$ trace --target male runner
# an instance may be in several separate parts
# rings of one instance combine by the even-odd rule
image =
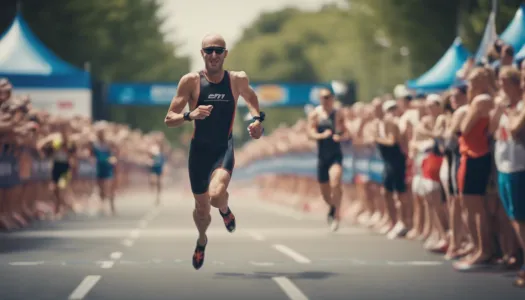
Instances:
[[[249,79],[245,72],[225,71],[222,66],[228,53],[224,39],[220,35],[212,34],[205,36],[202,42],[201,54],[205,63],[205,69],[197,73],[188,73],[180,79],[176,95],[173,99],[165,119],[165,124],[169,127],[177,127],[187,122],[194,122],[194,132],[190,146],[188,167],[191,187],[196,202],[193,214],[195,223],[199,232],[199,236],[193,256],[193,265],[195,269],[201,268],[204,261],[207,240],[206,231],[211,221],[210,204],[218,209],[229,232],[235,231],[235,218],[228,206],[228,194],[227,189],[234,166],[234,154],[232,132],[238,96],[242,96],[253,118],[253,122],[247,127],[251,137],[257,139],[261,137],[263,130],[264,113],[259,111],[258,97],[249,84]],[[191,111],[183,113],[183,109],[188,104]]]
[[[159,142],[158,144],[156,143],[150,147],[149,152],[150,157],[151,161],[150,164],[150,186],[154,188],[156,192],[156,206],[160,205],[160,197],[162,186],[162,177],[165,160],[163,150],[162,152],[163,143]]]
[[[340,204],[342,196],[342,189],[341,185],[342,175],[342,166],[343,156],[340,143],[344,130],[344,119],[342,113],[334,107],[334,96],[330,90],[323,88],[320,92],[321,104],[312,111],[308,115],[309,127],[308,135],[312,139],[317,140],[318,150],[317,178],[320,185],[321,193],[324,200],[330,207],[328,215],[328,222],[333,232],[338,229],[339,217],[337,213],[340,208]]]
[[[97,183],[99,187],[100,198],[103,203],[108,199],[109,199],[111,211],[114,216],[116,214],[114,201],[115,195],[114,189],[112,187],[114,179],[114,167],[118,161],[115,156],[116,148],[108,141],[105,129],[100,128],[97,133],[97,139],[91,143],[91,150],[96,160],[97,170]]]

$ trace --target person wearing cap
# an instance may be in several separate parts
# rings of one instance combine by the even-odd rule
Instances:
[[[432,251],[441,252],[445,252],[448,246],[448,241],[446,231],[446,217],[442,199],[440,177],[440,171],[443,158],[440,148],[438,137],[434,132],[434,128],[438,117],[442,111],[442,96],[435,94],[429,94],[426,99],[424,105],[427,111],[426,115],[422,117],[421,121],[415,128],[412,143],[412,147],[414,150],[414,165],[416,172],[412,184],[413,194],[422,198],[420,215],[424,217],[424,232],[423,237],[426,239],[425,248]]]
[[[402,138],[396,119],[397,104],[395,100],[388,100],[383,103],[382,108],[384,115],[383,119],[378,122],[378,129],[375,141],[384,163],[383,186],[383,191],[389,217],[390,221],[388,225],[388,236],[404,236],[408,231],[407,224],[410,217],[406,212],[407,203],[406,186],[405,180],[406,176],[406,159],[405,154],[402,150],[401,142]],[[396,214],[396,205],[394,199],[394,193],[400,205]]]
[[[343,157],[340,143],[345,130],[343,114],[335,106],[335,97],[330,89],[322,89],[319,94],[321,105],[317,106],[308,116],[309,126],[309,137],[317,141],[318,149],[318,154],[317,177],[320,187],[322,196],[324,200],[329,206],[328,221],[329,225],[333,231],[337,230],[339,222],[339,211],[342,195],[342,167]]]

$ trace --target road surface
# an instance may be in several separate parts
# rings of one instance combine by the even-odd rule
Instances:
[[[196,232],[191,215],[193,200],[174,191],[165,193],[163,205],[156,209],[153,205],[153,197],[147,193],[137,193],[118,199],[119,217],[81,215],[71,216],[59,222],[39,222],[26,229],[16,232],[0,234],[0,299],[95,299],[106,300],[209,299],[280,300],[293,299],[344,300],[369,299],[395,300],[410,299],[440,300],[463,299],[525,299],[525,290],[512,287],[513,272],[457,273],[441,257],[423,252],[420,242],[392,241],[363,229],[344,226],[336,233],[330,233],[322,216],[307,215],[250,198],[245,194],[231,192],[231,207],[237,218],[237,231],[231,234],[226,231],[217,210],[213,210],[205,264],[199,272],[192,268],[191,259],[196,239]]]

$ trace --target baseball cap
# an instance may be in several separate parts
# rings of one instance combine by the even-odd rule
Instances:
[[[397,102],[394,100],[387,100],[382,104],[382,108],[383,112],[386,112],[392,108],[396,107],[397,106]]]

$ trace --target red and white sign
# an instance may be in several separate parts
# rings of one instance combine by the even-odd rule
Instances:
[[[46,111],[53,115],[59,115],[69,117],[80,115],[80,116],[91,117],[92,107],[92,99],[91,90],[87,89],[15,89],[14,91],[16,95],[29,95],[33,107]]]

